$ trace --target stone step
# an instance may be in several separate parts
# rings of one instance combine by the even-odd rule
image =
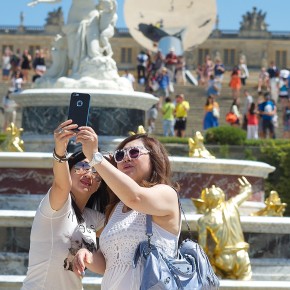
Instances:
[[[242,215],[241,220],[243,231],[249,233],[259,233],[282,234],[286,234],[290,233],[290,217],[268,217],[250,216],[246,216]],[[35,210],[4,209],[0,209],[0,227],[21,227],[19,228],[31,227],[35,214]],[[189,198],[181,198],[181,203],[186,216],[187,221],[193,231],[197,231],[197,221],[203,215],[197,214],[197,210]],[[253,211],[261,208],[261,203],[257,202],[245,202],[243,205],[244,208],[249,208],[250,205]],[[182,230],[187,231],[186,223],[183,216],[182,217],[183,221],[182,226]],[[36,200],[42,196],[39,195]]]
[[[290,259],[270,259],[264,258],[260,259],[256,258],[250,258],[253,273],[252,280],[259,281],[269,280],[274,281],[290,281]],[[0,271],[1,275],[25,275],[27,271],[28,261],[28,253],[0,252]],[[94,277],[97,275],[87,270],[86,273],[86,277]]]
[[[232,289],[237,290],[290,290],[290,282],[286,281],[271,281],[267,280],[261,281],[248,281],[226,280],[220,280],[220,290],[228,290]],[[22,285],[25,276],[10,275],[0,275],[0,290],[19,290]],[[84,290],[101,290],[101,284],[102,278],[94,277],[84,277],[83,282]]]
[[[186,137],[192,137],[195,131],[199,131],[203,132],[204,107],[206,100],[206,96],[204,88],[188,86],[184,86],[176,85],[176,93],[184,93],[185,96],[191,107],[188,114],[187,122]],[[225,120],[226,115],[230,109],[232,102],[231,92],[230,88],[224,86],[221,96],[217,98],[220,108],[220,113],[219,126],[230,126]],[[281,107],[279,103],[277,107],[278,108],[279,126],[276,131],[277,138],[281,138],[283,134],[282,117]],[[154,134],[159,135],[163,135],[162,122],[162,115],[160,112],[157,119],[155,123],[155,130]],[[255,87],[252,84],[247,86],[247,87],[257,101],[257,96]],[[241,101],[240,107],[242,111],[245,99],[241,93],[240,103]],[[171,97],[174,101],[175,92]]]
[[[268,280],[271,276],[271,280],[284,281],[289,281],[290,283],[290,259],[266,259],[268,258],[259,259],[255,258],[257,259],[250,259],[253,273],[252,279],[255,280],[261,281]]]
[[[244,232],[251,233],[259,233],[282,234],[286,234],[290,233],[290,217],[270,217],[248,216],[241,216],[241,221],[242,227]],[[35,211],[31,210],[0,210],[0,227],[15,227],[19,228],[26,227],[31,227],[35,215]],[[202,215],[196,213],[196,210],[190,199],[181,199],[182,206],[185,212],[187,221],[193,231],[197,231],[197,221]],[[183,221],[182,226],[182,230],[186,231],[187,227],[183,215],[182,217]]]

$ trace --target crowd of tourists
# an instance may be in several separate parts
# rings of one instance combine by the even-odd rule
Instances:
[[[197,73],[200,85],[205,86],[207,98],[205,105],[205,115],[203,125],[204,130],[209,128],[218,126],[220,117],[224,118],[231,126],[240,127],[247,131],[247,139],[270,138],[276,138],[275,130],[278,126],[279,114],[282,114],[283,138],[290,138],[290,85],[290,75],[288,69],[279,69],[272,60],[268,68],[262,67],[258,75],[258,79],[256,85],[251,87],[247,85],[250,74],[244,57],[241,57],[239,64],[230,71],[230,76],[228,85],[231,89],[232,103],[226,116],[220,116],[219,107],[219,98],[222,93],[223,77],[226,70],[219,57],[214,63],[208,55],[205,60],[204,65],[198,68]],[[254,80],[250,79],[253,85]]]
[[[219,56],[213,61],[209,55],[207,55],[203,64],[198,66],[195,72],[198,86],[205,88],[205,96],[203,126],[204,131],[210,128],[219,126],[222,117],[230,126],[239,127],[247,131],[247,139],[270,138],[276,138],[276,129],[279,125],[277,120],[282,119],[283,133],[283,138],[290,138],[290,75],[288,70],[278,68],[272,60],[268,68],[262,67],[255,81],[250,75],[250,71],[247,66],[245,56],[241,57],[238,64],[228,71]],[[162,114],[163,130],[163,136],[175,136],[184,137],[185,135],[188,114],[191,114],[189,102],[185,100],[184,94],[179,94],[174,98],[174,84],[186,84],[186,79],[184,75],[185,67],[185,63],[183,63],[181,71],[179,66],[168,64],[165,60],[175,54],[173,49],[164,58],[159,50],[154,56],[143,51],[138,56],[137,74],[139,84],[144,84],[146,91],[151,93],[158,97],[158,103],[148,110],[148,132],[153,133],[155,129],[155,122],[159,114]],[[226,114],[222,115],[220,109],[220,100],[223,93],[223,86],[229,86],[231,92],[232,102]],[[186,103],[186,108],[180,114],[180,95],[184,98],[181,103]],[[227,83],[224,77],[225,73],[229,75]],[[179,75],[184,76],[184,81],[180,81]],[[182,130],[176,130],[182,122]],[[142,57],[143,62],[139,61]],[[155,61],[157,65],[155,70]],[[179,59],[176,55],[175,59]]]
[[[8,46],[4,52],[2,58],[2,81],[10,83],[11,86],[14,90],[15,93],[21,91],[23,83],[27,83],[35,81],[38,77],[42,76],[46,70],[46,65],[44,53],[42,49],[36,50],[32,56],[28,49],[24,49],[22,53],[18,48],[14,53]]]
[[[2,81],[7,84],[8,89],[5,95],[2,100],[2,104],[1,108],[3,112],[4,121],[3,119],[2,131],[5,131],[8,126],[13,122],[15,124],[16,120],[17,108],[18,106],[16,102],[10,98],[11,93],[20,93],[23,88],[23,84],[33,82],[44,74],[46,70],[46,65],[44,53],[42,49],[36,50],[33,56],[30,53],[28,49],[24,49],[22,53],[19,48],[14,52],[8,47],[6,47],[2,56]]]

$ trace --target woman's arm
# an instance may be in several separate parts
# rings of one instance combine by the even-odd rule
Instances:
[[[104,180],[112,191],[119,197],[121,201],[129,207],[137,211],[156,216],[165,216],[171,214],[176,211],[175,203],[177,206],[177,195],[174,189],[167,185],[161,184],[148,188],[140,186],[130,177],[119,170],[104,158],[102,162],[94,166],[100,175]],[[91,160],[94,152],[98,152],[98,137],[92,128],[88,127],[79,127],[80,131],[77,135],[76,141],[82,143],[83,152],[88,159]]]
[[[89,252],[88,250],[83,248],[78,251],[74,258],[73,263],[73,267],[74,273],[78,276],[83,277],[85,274],[85,270],[86,268],[95,273],[102,274],[104,274],[106,268],[106,264],[105,259],[101,251],[99,250],[93,253]]]
[[[52,209],[57,210],[61,209],[65,203],[67,199],[70,192],[72,183],[69,168],[67,161],[61,163],[53,159],[53,171],[54,177],[52,187],[50,193],[50,202]],[[54,133],[55,147],[55,153],[59,156],[64,156],[66,152],[67,145],[70,138],[76,134],[71,130],[77,127],[77,124],[72,124],[72,120],[67,120],[59,125],[57,129],[56,129]],[[59,128],[63,128],[63,132],[59,133]]]

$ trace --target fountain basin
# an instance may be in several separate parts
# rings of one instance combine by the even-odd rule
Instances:
[[[183,157],[173,157],[169,157],[171,163],[173,174],[173,179],[179,183],[181,188],[180,192],[181,198],[199,197],[201,190],[214,184],[223,189],[228,198],[238,193],[239,187],[238,178],[245,176],[253,186],[253,195],[250,201],[260,202],[264,202],[264,180],[275,168],[265,163],[252,161],[220,159],[206,159]],[[52,153],[40,152],[26,152],[20,153],[4,152],[0,152],[0,168],[1,184],[0,193],[40,194],[44,194],[51,185],[52,179]]]
[[[47,88],[45,89],[28,89],[23,91],[19,94],[13,94],[12,96],[17,102],[21,107],[25,107],[60,106],[68,106],[70,98],[71,93],[76,92],[83,93],[87,93],[91,95],[91,107],[110,108],[124,108],[142,110],[147,110],[159,100],[152,95],[147,93],[132,91],[103,90],[97,89],[79,89],[55,88],[51,89]]]
[[[79,89],[56,88],[52,89],[31,89],[25,90],[19,94],[14,94],[12,96],[22,109],[22,123],[21,125],[24,130],[22,137],[25,144],[25,152],[51,152],[54,146],[54,142],[52,133],[59,124],[67,119],[71,92],[89,93],[91,96],[91,103],[88,123],[99,135],[106,136],[127,136],[129,131],[136,131],[139,125],[145,125],[145,113],[152,105],[157,103],[158,99],[152,95],[142,92],[94,89]]]

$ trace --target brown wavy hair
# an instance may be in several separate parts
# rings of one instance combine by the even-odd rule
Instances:
[[[172,182],[172,173],[170,163],[167,152],[164,146],[156,139],[146,134],[135,134],[124,139],[118,146],[115,150],[123,149],[126,144],[132,141],[137,140],[141,140],[147,150],[151,152],[149,154],[152,167],[152,171],[150,176],[148,180],[143,180],[140,185],[144,187],[151,187],[157,184],[164,184],[168,185],[172,187],[176,190],[179,190],[179,185]],[[115,206],[120,200],[112,191],[110,194],[110,201],[106,208],[105,214],[106,216],[106,223],[110,215]],[[112,157],[111,161],[117,168],[117,165]]]

